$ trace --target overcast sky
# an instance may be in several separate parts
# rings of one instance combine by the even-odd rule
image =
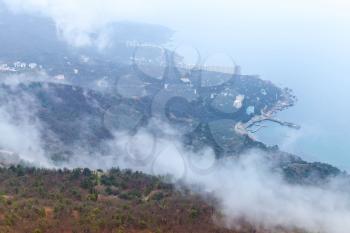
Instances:
[[[4,0],[13,10],[44,14],[53,18],[69,42],[78,45],[90,43],[88,33],[93,32],[109,22],[119,20],[127,20],[165,25],[176,31],[173,46],[182,45],[192,46],[199,49],[204,57],[219,53],[231,56],[243,67],[243,72],[249,74],[260,74],[263,79],[269,79],[281,86],[291,87],[299,98],[298,106],[282,115],[285,119],[301,124],[303,128],[300,132],[273,129],[265,131],[263,139],[267,142],[279,142],[282,148],[302,155],[307,159],[329,162],[350,171],[350,125],[349,121],[350,109],[350,82],[349,78],[350,70],[350,2],[345,0],[295,0],[291,1],[271,0],[218,0],[214,1],[204,0],[176,0],[170,1],[160,0]]]

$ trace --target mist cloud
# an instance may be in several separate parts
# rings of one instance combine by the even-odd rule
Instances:
[[[321,187],[317,187],[298,185],[292,185],[284,181],[281,173],[272,169],[275,165],[262,151],[252,151],[238,157],[230,157],[216,161],[214,152],[209,148],[204,148],[198,152],[194,152],[181,143],[180,134],[174,129],[168,125],[156,120],[151,121],[149,125],[141,129],[134,136],[127,132],[116,131],[113,138],[104,145],[109,153],[92,153],[84,150],[84,147],[77,146],[70,158],[54,166],[43,147],[40,131],[46,130],[39,120],[34,117],[36,100],[29,96],[23,98],[19,96],[17,100],[13,100],[8,104],[0,108],[0,129],[2,133],[0,140],[0,147],[17,153],[21,159],[37,166],[53,168],[65,168],[88,167],[92,169],[109,169],[113,167],[125,168],[144,172],[148,174],[156,175],[171,176],[171,181],[176,184],[180,182],[184,184],[195,193],[202,195],[204,199],[209,196],[215,198],[218,202],[217,208],[224,217],[224,223],[220,222],[230,228],[235,228],[242,218],[260,229],[273,229],[277,227],[288,229],[301,228],[311,232],[348,233],[350,229],[350,199],[346,181],[338,178]]]
[[[205,196],[210,194],[219,200],[219,209],[225,214],[227,227],[232,227],[234,222],[242,217],[258,226],[272,228],[281,225],[287,228],[300,227],[312,232],[349,233],[350,229],[350,199],[347,191],[341,188],[343,180],[336,180],[324,187],[315,187],[292,185],[285,183],[280,174],[271,172],[271,163],[258,151],[253,151],[237,160],[229,159],[217,164],[213,160],[214,155],[210,148],[203,149],[200,153],[194,153],[183,146],[178,138],[165,136],[158,133],[155,140],[154,131],[146,128],[132,136],[126,133],[120,132],[115,132],[115,139],[105,146],[110,149],[111,153],[107,155],[91,154],[83,149],[77,147],[71,159],[59,165],[63,167],[89,167],[93,169],[107,169],[116,166],[138,170],[157,175],[172,174],[175,182],[181,179],[190,187],[201,187],[192,190]],[[160,1],[103,1],[75,0],[77,1],[55,0],[4,0],[16,12],[24,12],[39,13],[52,18],[56,23],[59,34],[72,44],[80,46],[89,45],[99,45],[104,38],[103,29],[110,22],[122,20],[133,20],[151,23],[162,23],[179,29],[181,24],[204,25],[211,29],[225,17],[229,17],[243,9],[250,9],[249,5],[238,4],[233,7],[228,7],[220,1],[214,6],[205,1],[194,1],[190,3],[181,0],[176,3]],[[0,138],[0,147],[17,153],[22,160],[41,166],[52,167],[51,163],[43,149],[40,137],[41,123],[35,120],[29,110],[21,103],[14,101],[8,105],[0,108],[0,131],[4,132]],[[258,5],[246,16],[238,13],[240,19],[248,20],[253,13],[262,14],[258,9],[260,5],[262,10],[270,6],[275,1],[270,1],[265,5],[256,1],[249,1]],[[214,11],[223,13],[217,21],[207,21],[204,16],[207,11],[200,13],[209,6]],[[145,144],[151,145],[156,140],[156,149],[151,148],[145,154]],[[198,18],[189,17],[189,12],[198,12]],[[348,5],[339,0],[335,5],[344,6],[346,10]],[[102,33],[97,39],[90,35],[96,32]],[[290,15],[299,11],[292,7]],[[282,15],[286,11],[282,9],[278,15]],[[21,120],[16,120],[13,116],[20,116]],[[306,7],[313,5],[310,0]],[[273,20],[275,16],[265,20]],[[168,15],[175,15],[171,19]],[[175,16],[179,21],[174,21]],[[213,165],[216,169],[210,169]]]
[[[240,220],[244,219],[258,228],[271,230],[280,227],[290,230],[297,229],[302,229],[313,232],[346,233],[350,231],[350,197],[348,193],[347,182],[341,178],[337,178],[321,187],[298,185],[293,185],[285,182],[281,173],[273,169],[275,165],[262,151],[252,151],[239,157],[231,157],[221,160],[215,160],[214,152],[209,148],[205,148],[201,151],[196,153],[183,146],[179,138],[174,134],[175,130],[167,125],[157,121],[158,127],[151,126],[141,129],[137,134],[132,136],[126,133],[117,132],[114,140],[110,142],[113,154],[109,156],[90,160],[90,164],[104,164],[106,169],[113,165],[117,165],[122,168],[132,169],[154,175],[171,175],[174,184],[180,181],[194,192],[204,197],[211,196],[218,200],[218,209],[224,216],[226,227],[235,228]],[[163,131],[172,131],[171,136]]]
[[[216,161],[214,152],[209,148],[204,148],[198,152],[191,151],[181,143],[180,134],[176,134],[176,130],[168,125],[158,121],[153,121],[146,127],[141,129],[134,135],[124,132],[115,132],[115,138],[107,144],[111,153],[107,155],[96,155],[81,157],[76,153],[68,163],[61,165],[72,168],[77,167],[84,167],[108,169],[117,166],[121,168],[144,172],[153,175],[170,176],[174,184],[180,182],[193,192],[202,195],[203,198],[212,197],[218,201],[217,209],[224,217],[224,221],[217,222],[229,228],[238,228],[243,219],[259,229],[271,230],[281,228],[288,230],[301,229],[314,233],[346,233],[350,231],[350,199],[348,185],[348,181],[342,178],[335,178],[322,186],[293,185],[286,182],[280,172],[276,171],[274,161],[271,161],[265,153],[258,150],[254,150],[239,157],[230,157]]]
[[[273,171],[273,161],[267,159],[263,152],[253,151],[242,156],[238,159],[233,157],[216,162],[214,153],[208,148],[196,153],[190,151],[183,146],[180,141],[173,137],[169,138],[165,137],[157,138],[156,150],[149,159],[147,156],[150,151],[146,152],[142,143],[154,140],[152,131],[143,130],[135,136],[140,138],[132,146],[137,152],[131,154],[121,148],[127,148],[127,142],[134,142],[134,138],[117,137],[115,142],[121,152],[118,164],[136,170],[141,170],[147,173],[158,175],[173,175],[175,182],[180,180],[186,183],[189,188],[203,196],[212,195],[219,201],[219,210],[225,215],[227,227],[235,227],[238,220],[243,218],[256,226],[267,229],[271,229],[281,226],[287,229],[301,228],[313,232],[347,233],[350,229],[350,224],[347,223],[350,218],[350,198],[347,188],[340,188],[345,185],[339,177],[323,187],[315,187],[289,184],[284,181],[281,173]],[[142,165],[133,163],[137,156],[148,159]],[[158,128],[167,129],[166,125],[162,125]]]
[[[13,99],[5,101],[8,103],[0,105],[0,149],[9,152],[2,155],[4,161],[5,159],[5,163],[22,162],[35,165],[39,167],[52,167],[51,163],[45,155],[45,151],[42,144],[41,133],[42,125],[35,116],[36,102],[31,95],[23,95]],[[17,161],[17,156],[21,160]]]
[[[56,24],[59,34],[69,42],[77,46],[105,44],[107,40],[104,29],[109,24],[118,21],[131,21],[155,24],[161,24],[172,28],[181,34],[196,30],[198,34],[196,40],[201,40],[200,36],[207,31],[211,31],[215,34],[220,31],[219,39],[233,33],[239,35],[243,28],[246,33],[261,29],[268,31],[271,23],[275,24],[277,20],[286,24],[298,14],[300,20],[310,21],[310,15],[322,21],[327,20],[329,15],[346,17],[350,5],[346,1],[340,0],[332,1],[328,0],[318,1],[314,0],[304,1],[283,2],[275,0],[269,0],[262,2],[258,0],[238,0],[232,1],[220,0],[215,2],[208,0],[197,0],[187,1],[183,0],[173,1],[151,0],[132,0],[128,1],[116,0],[106,0],[100,1],[90,0],[3,0],[8,7],[15,12],[39,14],[52,18]],[[92,32],[99,37],[91,36]],[[261,28],[256,28],[258,22]]]

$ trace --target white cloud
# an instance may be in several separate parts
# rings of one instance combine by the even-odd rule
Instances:
[[[10,8],[16,11],[23,11],[27,12],[40,13],[53,18],[62,34],[66,39],[77,45],[84,45],[92,43],[89,33],[98,31],[110,22],[122,20],[136,21],[150,23],[162,24],[187,33],[192,30],[200,31],[200,34],[206,31],[216,31],[220,28],[223,37],[230,32],[238,32],[243,25],[248,29],[252,27],[265,29],[269,23],[276,24],[285,24],[292,20],[306,20],[327,18],[345,16],[350,5],[345,1],[341,0],[333,1],[328,0],[318,1],[314,0],[306,1],[285,1],[269,0],[265,1],[253,0],[236,0],[232,1],[224,0],[215,1],[207,0],[193,0],[189,1],[181,0],[175,1],[153,0],[131,0],[127,1],[119,0],[104,0],[100,1],[94,0],[3,0]]]
[[[224,215],[228,227],[236,227],[235,222],[243,217],[249,222],[259,227],[270,228],[281,226],[291,229],[295,227],[303,228],[311,232],[348,233],[350,229],[350,199],[347,190],[340,179],[325,187],[313,187],[297,185],[291,185],[283,181],[280,174],[271,171],[271,161],[264,159],[264,153],[254,151],[237,159],[232,157],[218,162],[212,150],[205,148],[200,152],[194,153],[183,146],[175,129],[156,121],[148,127],[141,130],[134,136],[120,132],[116,133],[116,137],[107,145],[111,153],[107,156],[89,152],[77,147],[70,159],[62,162],[61,167],[84,167],[108,169],[112,167],[119,167],[142,171],[155,175],[172,175],[175,182],[179,179],[195,192],[199,193],[205,197],[209,194],[218,200],[219,208]],[[19,154],[22,159],[41,166],[53,167],[42,148],[40,133],[43,129],[41,125],[26,108],[36,109],[34,100],[26,96],[25,100],[20,98],[5,106],[0,109],[0,149],[10,150]],[[14,112],[19,121],[13,119]]]
[[[0,149],[3,150],[12,152],[19,156],[19,157],[23,162],[34,164],[41,167],[52,167],[52,165],[45,155],[45,151],[43,148],[40,129],[43,127],[35,116],[36,102],[31,95],[20,95],[16,98],[12,99],[0,107]],[[11,161],[12,157],[7,159]]]
[[[184,147],[177,137],[171,136],[156,136],[155,152],[150,148],[155,138],[153,126],[150,128],[143,129],[133,137],[126,134],[118,133],[115,140],[110,143],[114,153],[106,157],[97,157],[85,160],[73,159],[75,166],[87,165],[91,164],[91,167],[102,166],[106,169],[115,166],[141,171],[155,175],[172,175],[175,183],[179,180],[194,192],[203,195],[204,199],[208,195],[217,199],[219,204],[218,208],[225,217],[225,226],[234,228],[238,226],[237,222],[243,218],[255,226],[271,230],[278,226],[291,230],[295,228],[303,229],[308,232],[349,233],[350,225],[347,220],[350,219],[350,198],[348,194],[348,190],[341,179],[336,179],[323,187],[316,187],[289,184],[284,181],[281,174],[271,170],[272,162],[264,157],[264,153],[257,151],[253,151],[237,158],[231,157],[215,162],[213,153],[209,148],[197,153],[191,152]],[[157,122],[159,135],[163,134],[161,129],[175,131],[168,126]],[[145,141],[148,146],[149,150],[145,150]],[[131,145],[132,151],[128,149]]]
[[[319,1],[279,1],[275,0],[261,1],[255,0],[223,1],[204,1],[194,0],[190,1],[132,0],[127,1],[115,0],[96,1],[90,0],[4,0],[13,10],[44,14],[54,19],[61,34],[69,41],[77,45],[86,45],[95,43],[90,36],[90,32],[98,32],[108,23],[118,20],[128,20],[167,25],[184,34],[191,32],[197,36],[195,40],[203,40],[220,42],[212,39],[224,38],[230,34],[229,41],[235,37],[244,42],[243,50],[251,47],[254,53],[242,52],[252,60],[260,52],[260,58],[266,58],[268,53],[276,54],[269,48],[280,49],[279,56],[272,56],[270,65],[276,70],[274,62],[285,53],[285,48],[291,48],[292,52],[288,50],[291,55],[298,40],[303,41],[298,49],[308,51],[307,42],[314,42],[317,36],[333,33],[318,30],[332,28],[349,23],[349,2],[340,0],[334,1],[327,0]],[[199,185],[219,199],[224,212],[230,220],[243,215],[257,224],[295,226],[303,227],[314,232],[321,230],[332,233],[348,233],[350,229],[349,221],[350,217],[350,201],[348,195],[337,188],[325,189],[289,185],[268,171],[267,166],[253,155],[235,164],[231,167],[225,166],[206,175],[200,175],[187,168],[186,159],[195,155],[187,151],[175,140],[166,139],[161,139],[159,158],[165,158],[157,161],[151,171],[147,166],[143,168],[145,172],[160,174],[170,173],[180,178],[186,170],[186,177],[189,187],[193,184]],[[34,162],[46,161],[42,156],[36,125],[26,123],[19,125],[14,124],[4,110],[0,109],[0,129],[6,136],[1,137],[1,145],[29,157],[22,158]],[[83,157],[66,166],[86,166],[107,168],[120,165],[120,159],[124,160],[126,154],[120,158],[113,154],[106,157]],[[117,139],[114,149],[126,152],[125,147],[129,140],[128,136]],[[124,161],[124,167],[136,168],[135,164]],[[147,141],[151,135],[143,133],[140,137]],[[27,153],[35,144],[34,151],[39,153]],[[324,67],[316,64],[316,70]],[[298,59],[305,54],[297,53]],[[337,44],[327,40],[328,44]],[[306,35],[306,40],[301,34]],[[313,36],[311,32],[317,32]],[[140,148],[137,153],[143,150]],[[317,51],[322,51],[317,47]],[[284,74],[285,70],[279,74]]]

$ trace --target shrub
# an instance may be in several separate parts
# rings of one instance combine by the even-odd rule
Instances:
[[[91,170],[87,168],[84,168],[82,174],[84,175],[82,176],[90,177],[92,174]]]
[[[89,194],[87,197],[88,200],[96,202],[98,199],[98,194],[96,193],[91,193],[93,194]]]
[[[115,180],[114,181],[114,177],[110,176],[102,175],[101,178],[101,184],[104,185],[109,186],[113,185]]]
[[[199,210],[193,207],[189,210],[189,214],[192,219],[197,218],[199,215]]]
[[[94,185],[93,181],[89,178],[84,178],[81,182],[80,186],[84,189],[91,189],[95,186]]]

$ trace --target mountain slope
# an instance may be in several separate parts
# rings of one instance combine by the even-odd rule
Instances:
[[[261,228],[256,228],[250,225],[243,220],[237,224],[237,230],[231,230],[224,227],[224,217],[214,208],[216,200],[205,200],[183,189],[177,189],[164,181],[164,178],[151,177],[141,173],[114,169],[104,173],[87,169],[63,170],[50,170],[22,167],[18,166],[7,169],[0,169],[0,232],[45,232],[49,233],[60,232],[132,232],[136,233],[159,232],[193,233],[197,232],[220,233],[263,233],[272,232]],[[303,233],[301,230],[284,230],[280,228],[273,232]]]

